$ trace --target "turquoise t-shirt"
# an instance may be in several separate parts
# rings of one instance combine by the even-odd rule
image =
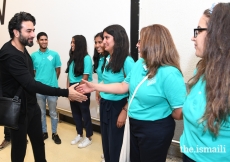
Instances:
[[[125,61],[124,64],[123,68],[118,73],[114,73],[110,70],[107,71],[105,68],[102,75],[103,83],[106,84],[115,83],[119,83],[123,82],[124,78],[125,78],[124,73],[124,71],[126,76],[127,76],[131,70],[134,64],[134,59],[133,61],[132,57],[128,56]],[[100,92],[100,96],[104,99],[115,101],[121,100],[122,99],[128,96],[128,93],[122,94],[113,94],[102,92]],[[110,55],[108,55],[106,59],[106,65],[108,64],[110,57]]]
[[[101,54],[98,62],[98,66],[96,70],[96,72],[98,76],[98,82],[99,84],[102,80],[102,70],[101,69],[103,65],[104,61],[104,58]]]
[[[92,62],[91,57],[87,54],[84,58],[84,70],[83,74],[87,74],[89,75],[88,77],[88,81],[90,81],[91,83],[92,79]],[[72,61],[69,67],[69,71],[68,75],[70,83],[76,83],[81,82],[81,81],[83,77],[83,75],[77,76],[75,76],[74,71],[74,62]]]
[[[206,82],[201,80],[204,79],[201,77],[197,83],[193,86],[183,106],[183,114],[184,128],[182,136],[180,138],[180,146],[181,152],[187,156],[195,161],[200,162],[230,162],[230,117],[228,117],[228,122],[221,125],[219,133],[216,139],[213,134],[208,131],[204,132],[204,126],[206,126],[206,122],[204,123],[199,123],[199,122],[203,115],[205,111],[206,103],[206,92],[205,90]]]
[[[160,119],[165,118],[171,114],[174,109],[182,107],[185,100],[186,94],[186,89],[182,74],[178,69],[172,66],[162,66],[158,68],[156,75],[153,78],[145,80],[138,89],[130,105],[128,112],[129,117],[133,118],[133,119],[149,121],[154,121]],[[135,64],[132,70],[129,74],[124,81],[129,85],[129,92],[130,94],[129,99],[129,103],[135,89],[137,86],[147,74],[148,70],[147,71],[146,65],[144,59],[140,58]]]
[[[39,50],[31,54],[31,57],[33,62],[34,70],[36,70],[35,79],[35,80],[52,87],[58,87],[58,82],[57,78],[56,69],[57,68],[61,67],[61,62],[59,54],[56,52],[48,49],[44,52],[42,52]]]

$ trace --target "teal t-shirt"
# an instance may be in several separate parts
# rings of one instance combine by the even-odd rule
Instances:
[[[104,58],[101,54],[98,62],[98,66],[96,70],[96,72],[98,76],[98,82],[99,84],[102,80],[102,70],[101,69],[103,65],[104,61]]]
[[[160,119],[165,118],[171,114],[174,109],[182,107],[185,100],[186,94],[186,89],[182,74],[178,69],[172,66],[162,66],[158,68],[156,75],[153,78],[145,80],[138,89],[130,105],[128,112],[129,117],[133,118],[133,119],[149,121],[154,121]],[[124,81],[129,85],[129,89],[130,97],[131,98],[137,86],[147,74],[148,70],[147,71],[146,65],[144,59],[140,58],[135,64],[132,70],[129,74]],[[129,100],[130,103],[130,98]]]
[[[92,62],[91,57],[87,54],[84,58],[84,70],[83,74],[87,74],[89,75],[88,77],[88,81],[90,81],[91,83],[92,79]],[[75,76],[74,71],[74,63],[73,60],[69,66],[69,71],[68,75],[70,83],[74,83],[81,82],[81,81],[83,77],[83,75],[77,76]]]
[[[59,54],[56,52],[48,49],[44,52],[42,52],[39,50],[31,54],[31,57],[33,62],[34,70],[36,70],[35,79],[35,80],[52,87],[58,87],[58,82],[57,78],[56,69],[57,68],[61,67],[61,62]]]
[[[183,133],[180,138],[180,146],[181,152],[187,156],[195,161],[200,162],[230,162],[230,117],[228,117],[228,121],[220,126],[220,130],[216,139],[208,130],[204,132],[204,126],[206,126],[206,122],[204,123],[199,123],[199,122],[203,115],[205,111],[206,103],[206,92],[205,90],[206,82],[201,80],[204,79],[201,77],[197,83],[193,86],[190,92],[187,97],[183,106],[183,116],[184,128]]]
[[[103,83],[106,84],[115,83],[119,83],[123,82],[124,78],[125,78],[124,73],[124,71],[126,76],[127,76],[131,70],[134,64],[134,59],[133,61],[132,57],[128,56],[125,61],[124,64],[123,68],[118,73],[114,73],[110,70],[107,71],[105,68],[102,75]],[[121,100],[122,99],[128,96],[128,93],[122,94],[113,94],[102,92],[100,92],[100,96],[104,99],[115,101]],[[110,55],[108,55],[106,59],[106,65],[108,64],[110,57]]]

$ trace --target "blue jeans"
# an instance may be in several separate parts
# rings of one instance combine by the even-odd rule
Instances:
[[[57,102],[58,97],[56,96],[52,96],[42,95],[37,93],[36,95],[37,97],[37,101],[39,106],[41,110],[41,115],[42,129],[43,133],[47,132],[46,117],[46,102],[47,100],[49,110],[49,114],[51,118],[52,133],[57,133],[57,126],[58,120],[56,108]]]

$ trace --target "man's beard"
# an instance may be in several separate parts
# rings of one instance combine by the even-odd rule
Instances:
[[[30,43],[28,38],[27,40],[25,37],[24,38],[20,32],[19,41],[22,45],[32,47],[33,45],[33,41],[31,42]]]

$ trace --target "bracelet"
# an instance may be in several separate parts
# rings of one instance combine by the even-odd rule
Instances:
[[[122,109],[127,112],[127,108],[123,107]]]

